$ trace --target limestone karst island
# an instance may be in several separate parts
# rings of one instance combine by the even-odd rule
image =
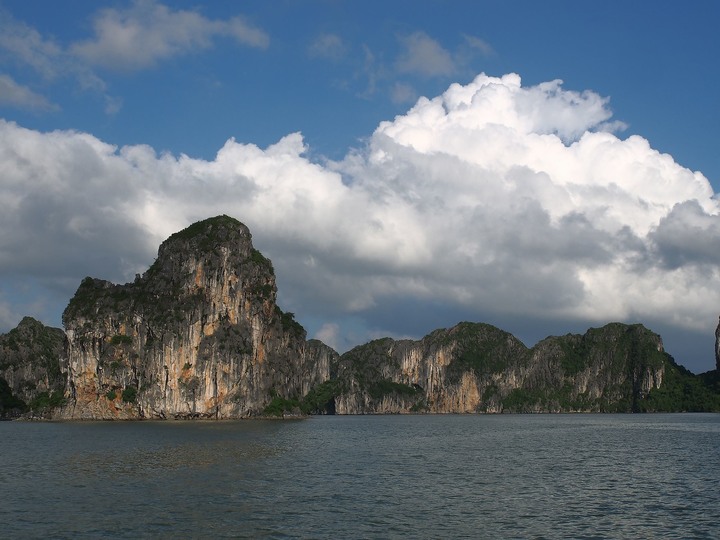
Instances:
[[[222,215],[193,224],[162,242],[155,263],[133,282],[121,285],[85,277],[62,315],[64,330],[49,327],[25,317],[15,329],[0,337],[0,414],[1,418],[98,419],[159,419],[202,418],[217,419],[316,414],[565,412],[720,411],[719,369],[698,376],[688,372],[663,350],[661,337],[643,326],[614,323],[576,335],[548,337],[530,349],[512,335],[488,324],[462,322],[451,328],[436,330],[418,341],[379,339],[340,354],[318,340],[306,340],[306,332],[291,313],[284,313],[276,304],[276,286],[272,263],[253,247],[250,230],[236,219]]]

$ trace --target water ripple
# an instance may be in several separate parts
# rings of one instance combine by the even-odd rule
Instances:
[[[3,537],[11,538],[373,538],[715,538],[720,520],[720,415],[522,415],[516,416],[424,416],[322,417],[300,422],[173,422],[70,424],[0,423],[0,482],[9,488],[0,508]]]

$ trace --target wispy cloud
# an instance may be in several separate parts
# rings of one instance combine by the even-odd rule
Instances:
[[[391,98],[394,103],[399,104],[406,104],[414,102],[418,98],[417,91],[409,84],[401,82],[396,82],[391,89]]]
[[[341,37],[335,34],[321,34],[314,39],[309,45],[307,50],[310,57],[317,58],[324,58],[334,61],[338,61],[346,55],[347,48]]]
[[[13,78],[7,75],[0,74],[0,105],[5,106],[9,106],[38,111],[48,111],[59,110],[58,106],[50,102],[43,96],[34,92],[30,89],[15,82]]]
[[[0,10],[0,62],[4,65],[18,67],[38,75],[46,88],[61,79],[66,78],[74,79],[82,90],[101,94],[107,99],[112,99],[106,92],[106,83],[82,62],[78,62],[63,46],[50,39],[44,38],[37,30],[18,20],[6,11]],[[32,108],[37,111],[50,111],[59,108],[45,97],[33,91],[13,78],[6,76],[3,85],[5,104],[21,108]]]
[[[450,76],[456,73],[457,67],[451,53],[440,45],[440,43],[423,32],[419,31],[399,38],[403,48],[396,61],[396,67],[399,72],[429,77],[442,76]]]
[[[269,47],[269,37],[264,31],[249,24],[239,16],[226,21],[209,19],[194,11],[175,10],[151,0],[138,0],[128,9],[104,9],[96,16],[93,23],[94,38],[73,44],[69,51],[91,65],[113,70],[140,70],[155,66],[159,61],[211,47],[217,37],[229,37],[244,45],[260,48]]]
[[[382,63],[378,61],[375,55],[368,45],[363,44],[362,48],[363,54],[362,69],[356,74],[356,78],[364,80],[365,84],[365,88],[357,94],[360,98],[367,99],[375,95],[377,91],[379,82],[387,76],[386,71]]]
[[[389,96],[392,102],[398,104],[407,104],[417,99],[418,93],[416,86],[418,79],[429,79],[448,80],[462,73],[467,73],[469,68],[479,56],[486,57],[495,54],[491,45],[483,39],[474,36],[462,35],[462,41],[454,48],[447,48],[423,31],[417,31],[407,34],[398,35],[397,40],[400,48],[395,55],[391,55],[394,59],[388,64],[380,60],[386,56],[370,49],[367,45],[363,46],[365,62],[362,71],[363,76],[367,81],[367,89],[361,93],[361,97],[367,97],[381,93]]]
[[[123,100],[110,94],[106,83],[98,72],[98,68],[109,70],[134,71],[151,68],[164,60],[213,47],[218,39],[224,38],[233,40],[241,45],[263,49],[269,47],[269,35],[238,16],[227,20],[211,20],[194,11],[175,10],[154,0],[136,0],[128,9],[105,9],[98,12],[93,22],[94,36],[89,39],[68,44],[62,44],[43,36],[40,32],[15,18],[8,11],[0,9],[0,63],[28,68],[41,77],[45,84],[52,84],[59,78],[73,78],[82,90],[99,94],[104,98],[106,115],[117,114]],[[0,98],[5,105],[42,110],[52,110],[56,108],[49,100],[15,79],[6,76],[1,82],[3,93]]]
[[[5,61],[24,66],[29,66],[43,77],[47,79],[52,79],[61,74],[64,68],[64,55],[62,47],[53,41],[45,38],[35,29],[16,19],[8,12],[0,8],[0,51],[4,52]]]
[[[482,39],[477,37],[463,34],[464,46],[475,51],[478,51],[481,55],[486,56],[491,56],[495,54],[493,47],[486,41]]]

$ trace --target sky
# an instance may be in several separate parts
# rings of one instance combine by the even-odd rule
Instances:
[[[59,327],[63,310],[85,275],[124,284],[151,264],[163,239],[193,222],[225,213],[248,225],[256,248],[274,261],[280,305],[317,337],[342,352],[376,337],[417,338],[462,321],[486,322],[510,331],[530,347],[546,336],[580,332],[612,322],[641,323],[662,336],[666,351],[696,374],[715,368],[714,333],[720,313],[720,110],[719,3],[710,0],[685,2],[385,1],[88,1],[58,2],[0,0],[0,333],[10,330],[27,314]]]

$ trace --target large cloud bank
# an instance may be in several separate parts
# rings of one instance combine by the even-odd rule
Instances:
[[[639,135],[620,140],[606,100],[595,93],[566,91],[558,81],[523,88],[517,74],[496,78],[481,74],[466,86],[455,84],[435,99],[422,98],[406,114],[381,124],[363,146],[337,162],[311,162],[300,134],[292,133],[266,149],[229,139],[213,161],[159,154],[147,146],[116,148],[88,134],[72,132],[38,133],[10,123],[0,123],[0,271],[6,279],[30,278],[72,292],[84,274],[124,281],[150,264],[161,239],[194,221],[223,212],[238,218],[251,228],[257,246],[274,260],[285,308],[324,324],[319,333],[327,339],[339,341],[344,317],[360,317],[393,305],[457,307],[484,320],[513,318],[567,321],[653,320],[695,331],[711,331],[719,304],[720,208],[707,179],[657,152]],[[386,324],[387,333],[400,332]]]

